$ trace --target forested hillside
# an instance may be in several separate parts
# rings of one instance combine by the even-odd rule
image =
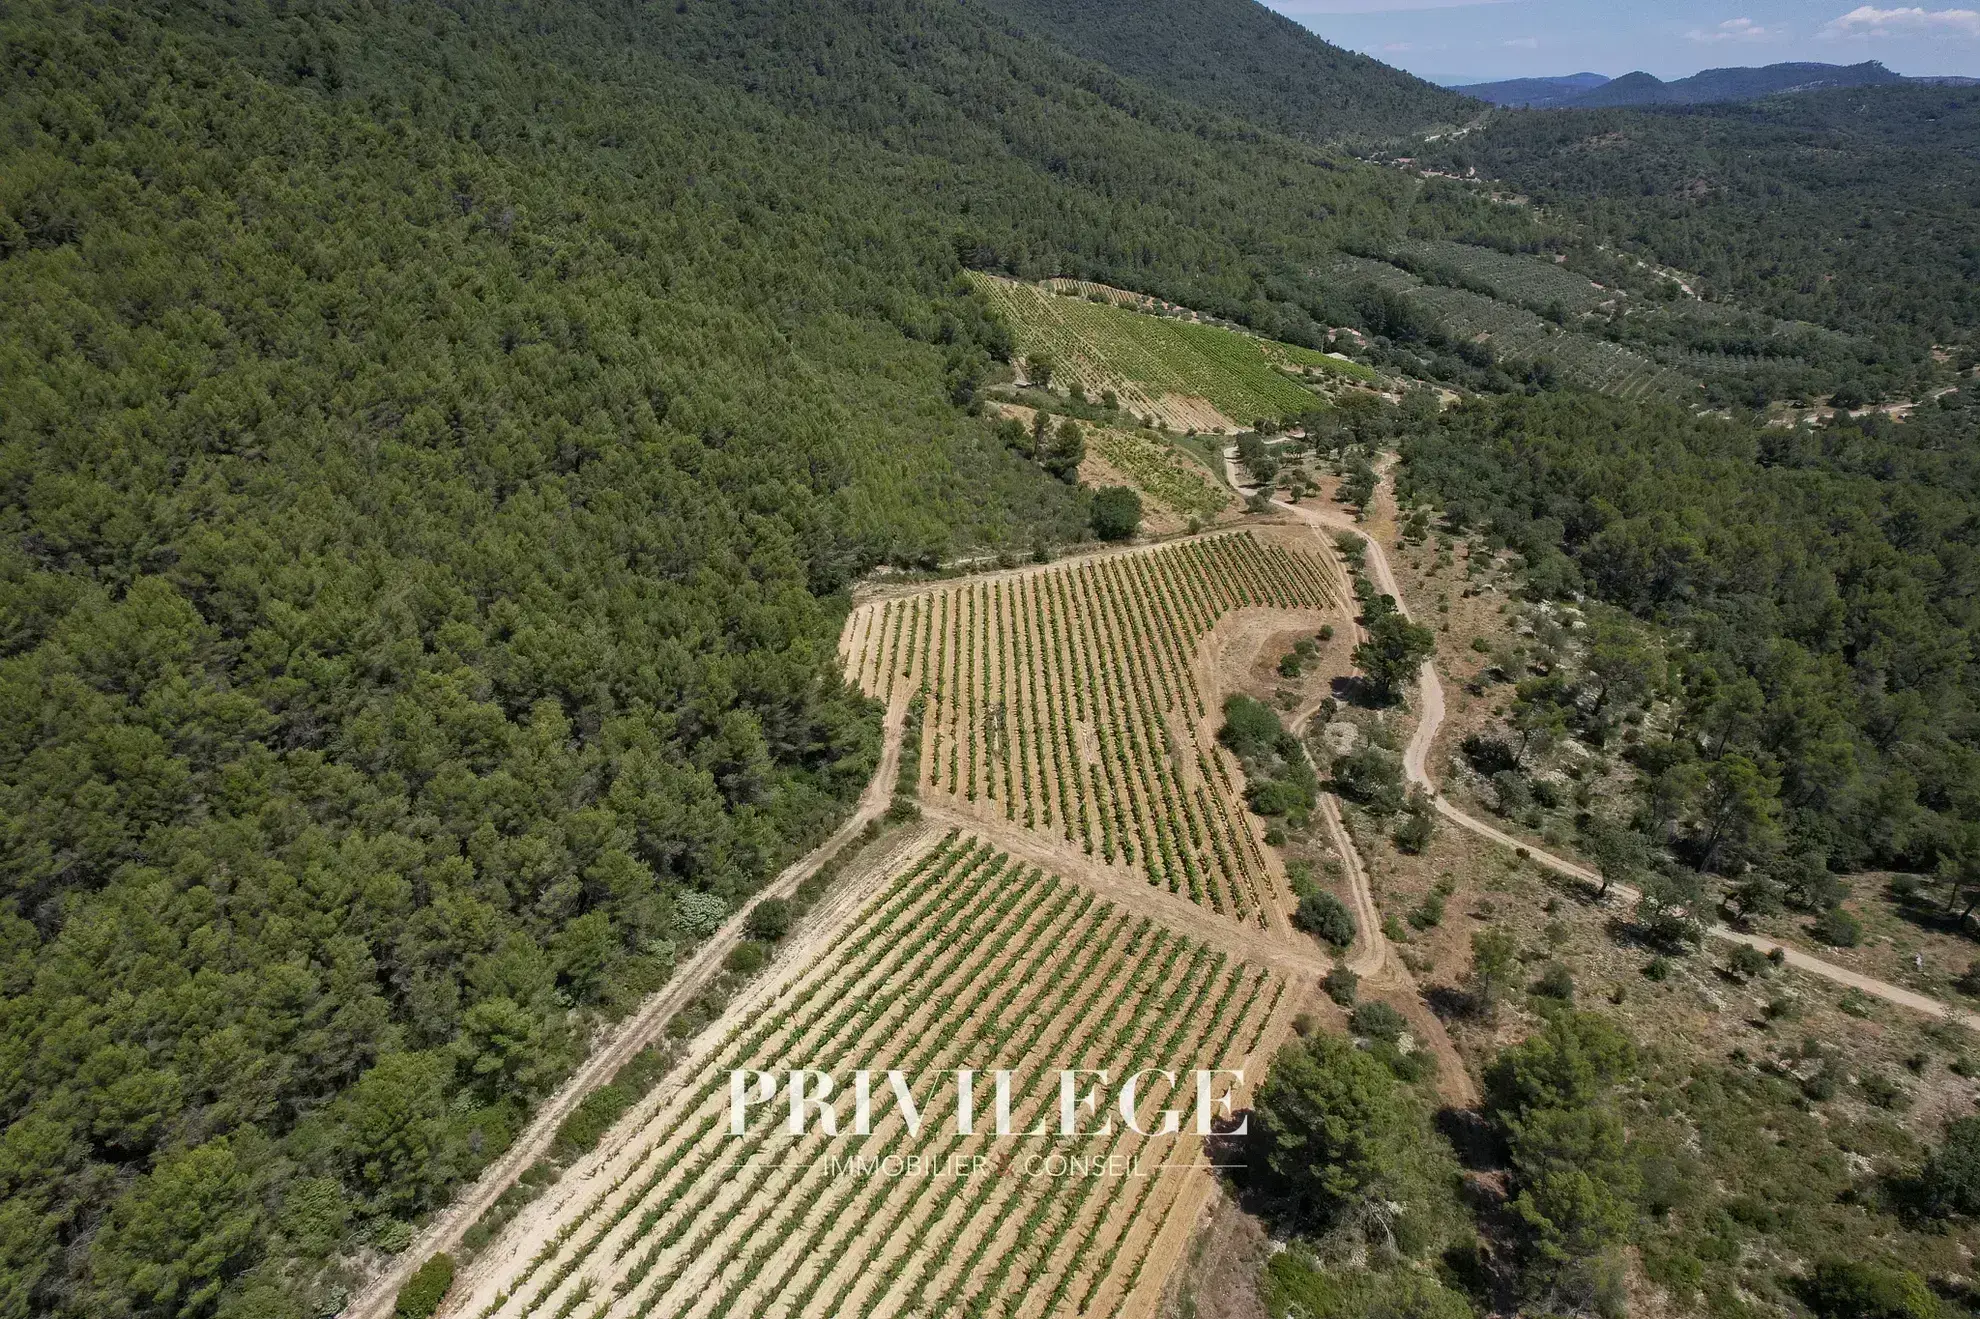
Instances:
[[[1980,889],[1980,626],[1973,585],[1980,580],[1980,411],[1964,389],[1895,426],[1882,417],[1844,418],[1822,430],[1790,430],[1570,395],[1488,402],[1460,408],[1403,444],[1405,491],[1441,503],[1454,525],[1486,528],[1524,556],[1533,589],[1545,597],[1583,591],[1674,629],[1682,640],[1676,727],[1631,751],[1650,786],[1636,821],[1656,848],[1669,848],[1696,867],[1738,877],[1753,872],[1785,888],[1814,873],[1884,868],[1940,874],[1958,890]]]
[[[1520,253],[1572,245],[1558,222],[1465,185],[1347,159],[1321,144],[1390,127],[1415,132],[1461,102],[1246,10],[1208,88],[1188,66],[1200,31],[1146,24],[1113,52],[1094,44],[1111,7],[1050,12],[925,0],[582,3],[75,5],[36,1],[0,9],[0,1110],[0,1316],[302,1317],[336,1312],[356,1252],[402,1249],[415,1222],[497,1155],[606,1019],[625,1011],[764,879],[827,832],[874,767],[876,712],[837,680],[832,646],[850,582],[870,569],[1055,544],[1082,536],[1089,497],[1011,450],[974,405],[1012,347],[964,272],[1087,277],[1164,298],[1312,348],[1337,324],[1416,333],[1379,290],[1334,274],[1340,253],[1448,238]],[[1832,796],[1850,826],[1917,786],[1912,830],[1870,854],[1914,859],[1944,834],[1971,774],[1961,499],[1970,468],[1913,453],[1887,481],[1870,439],[1807,478],[1768,474],[1784,535],[1836,516],[1879,523],[1842,554],[1861,586],[1816,600],[1804,650],[1853,674],[1832,724],[1864,768]],[[1842,280],[1796,295],[1844,220],[1807,239],[1781,219],[1784,273],[1724,276],[1779,316],[1912,327],[1909,352],[1970,311],[1942,259],[1964,241],[1956,214],[1926,199],[1887,257],[1850,243]],[[1654,508],[1657,491],[1558,460],[1526,489],[1508,483],[1518,448],[1482,468],[1423,450],[1415,477],[1530,542],[1557,517],[1588,581],[1605,561],[1582,550],[1620,496]],[[1677,522],[1736,526],[1745,515],[1707,458],[1736,433],[1663,412],[1706,488]],[[1685,221],[1591,205],[1573,213],[1684,261],[1710,257]],[[1554,383],[1494,369],[1490,346],[1444,342],[1422,361],[1498,391]],[[1597,411],[1646,464],[1662,441]],[[1741,546],[1711,542],[1708,567],[1733,572]],[[1511,176],[1529,156],[1488,136]],[[1881,281],[1914,300],[1871,307]]]
[[[1746,310],[1865,337],[1882,345],[1888,368],[1862,371],[1871,388],[1897,385],[1906,364],[1923,363],[1934,343],[1972,350],[1980,307],[1980,164],[1972,155],[1980,95],[1969,89],[1889,86],[1857,88],[1681,111],[1546,111],[1506,113],[1462,139],[1421,148],[1439,165],[1507,182],[1580,230],[1583,242],[1703,277],[1696,291]],[[1585,266],[1603,280],[1642,278],[1616,263],[1590,259]]]
[[[1773,64],[1761,67],[1710,68],[1692,76],[1666,82],[1646,73],[1634,72],[1579,95],[1572,104],[1580,108],[1608,108],[1645,105],[1692,105],[1756,100],[1770,95],[1797,94],[1842,87],[1897,84],[1902,78],[1874,60],[1857,64],[1843,65],[1801,62]]]
[[[990,7],[1014,20],[1021,31],[1044,37],[1075,53],[1196,105],[1236,115],[1250,123],[1318,142],[1388,138],[1400,130],[1467,123],[1478,116],[1483,107],[1466,96],[1444,90],[1363,55],[1328,44],[1291,19],[1246,0],[1209,0],[1185,4],[1172,0],[989,0]]]
[[[1334,237],[1406,226],[1414,184],[1181,103],[958,7],[898,1],[862,9],[695,3],[633,11],[607,6],[12,7],[6,15],[0,238],[0,1014],[0,1315],[283,1315],[334,1309],[343,1252],[386,1246],[496,1153],[584,1046],[590,1024],[635,1002],[722,913],[831,825],[871,769],[875,721],[831,673],[837,591],[870,566],[1074,538],[1084,496],[1008,451],[969,404],[1007,340],[960,279],[965,264],[1119,279],[1313,343],[1354,308],[1309,272]],[[1419,214],[1523,233],[1531,222],[1454,190]]]

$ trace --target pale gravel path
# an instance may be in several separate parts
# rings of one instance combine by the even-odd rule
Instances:
[[[560,1089],[540,1106],[533,1121],[507,1150],[344,1308],[341,1319],[390,1319],[398,1290],[422,1262],[437,1252],[457,1250],[467,1230],[550,1146],[558,1129],[578,1104],[656,1037],[665,1020],[702,990],[743,935],[744,913],[739,911],[699,948],[670,983],[617,1028]],[[1149,914],[1214,944],[1232,936],[1233,952],[1295,974],[1324,972],[1327,962],[1272,936],[1209,929],[1192,903],[1149,888],[1131,886],[1076,857],[957,816],[954,821],[987,836],[1015,855],[1069,871],[1124,907]],[[1433,663],[1426,660],[1419,673],[1419,720],[1404,753],[1404,775],[1431,795],[1440,814],[1453,823],[1502,846],[1526,849],[1527,857],[1544,868],[1599,886],[1601,877],[1586,868],[1529,845],[1449,804],[1438,794],[1427,770],[1427,756],[1445,711],[1442,688]],[[785,896],[888,807],[898,770],[907,692],[902,690],[885,716],[881,761],[851,817],[825,843],[781,873],[760,896]],[[1908,989],[1838,966],[1767,938],[1712,925],[1708,936],[1770,952],[1780,948],[1788,965],[1897,1005],[1980,1029],[1980,1017]],[[1349,963],[1360,974],[1381,973],[1391,962],[1363,867],[1331,797],[1323,797],[1322,816],[1349,873],[1357,917],[1367,935],[1363,950]],[[1370,578],[1409,615],[1383,547],[1342,513],[1272,500],[1273,506],[1323,533],[1323,529],[1345,530],[1362,538]],[[1238,474],[1234,447],[1225,456],[1232,486],[1245,496],[1256,490]],[[1639,895],[1618,884],[1610,890],[1627,902]]]
[[[1418,673],[1419,719],[1403,756],[1405,778],[1430,794],[1440,815],[1478,836],[1505,847],[1523,850],[1527,859],[1553,872],[1599,887],[1603,881],[1597,872],[1536,847],[1455,807],[1440,795],[1428,772],[1427,757],[1445,714],[1443,690],[1433,661],[1426,660]],[[1930,996],[1857,972],[1771,939],[1714,923],[1706,927],[1707,937],[1772,953],[1778,949],[1791,967],[1906,1008],[1980,1030],[1980,1017]],[[1335,510],[1288,504],[1274,499],[1273,506],[1307,523],[1319,535],[1325,530],[1346,531],[1360,537],[1365,547],[1367,571],[1378,590],[1393,597],[1406,618],[1410,612],[1381,544],[1345,514]],[[1226,452],[1226,467],[1234,486],[1248,498],[1257,487],[1240,481],[1234,447]],[[1611,884],[1609,892],[1626,903],[1636,900],[1641,894],[1628,886]],[[1364,876],[1355,888],[1357,911],[1367,885]]]
[[[617,1026],[559,1090],[540,1105],[532,1121],[506,1152],[471,1184],[345,1306],[340,1319],[391,1319],[398,1291],[418,1267],[437,1252],[456,1252],[469,1228],[533,1164],[548,1152],[559,1128],[587,1095],[607,1083],[624,1064],[657,1038],[667,1019],[701,992],[720,973],[723,960],[744,936],[747,907],[737,911],[679,968],[667,986],[646,1000],[636,1013]],[[907,697],[902,691],[884,717],[881,759],[853,814],[824,843],[787,868],[762,890],[758,897],[788,897],[799,884],[889,807],[898,770]],[[834,922],[835,911],[820,911],[808,923],[823,927]]]

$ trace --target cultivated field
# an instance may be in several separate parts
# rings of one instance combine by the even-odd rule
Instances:
[[[1543,256],[1506,254],[1489,248],[1455,242],[1418,240],[1399,244],[1395,250],[1398,256],[1416,262],[1427,262],[1459,273],[1467,282],[1487,291],[1496,298],[1531,308],[1558,302],[1569,314],[1587,312],[1617,295]]]
[[[1235,496],[1197,463],[1179,453],[1175,446],[1149,431],[1096,427],[1088,430],[1089,450],[1117,470],[1146,496],[1182,517],[1212,518],[1236,504]]]
[[[509,1259],[477,1280],[455,1313],[490,1319],[932,1314],[1056,1316],[1146,1313],[1185,1232],[1202,1180],[1193,1068],[1242,1068],[1255,1079],[1293,1009],[1286,981],[954,832],[909,850],[824,951],[780,977],[773,970],[678,1080],[648,1101],[645,1121],[564,1182],[568,1195],[520,1224]],[[1060,1067],[1111,1068],[1114,1086],[1133,1068],[1182,1072],[1184,1094],[1154,1080],[1134,1108],[1144,1138],[1113,1115],[1111,1134],[1059,1137]],[[812,1115],[802,1136],[788,1133],[787,1085],[732,1132],[731,1069],[781,1074],[794,1067],[824,1070],[838,1080],[835,1135]],[[994,1069],[1011,1070],[1010,1130],[1053,1129],[1046,1137],[996,1137]],[[869,1131],[859,1135],[848,1081],[854,1068],[875,1068]],[[976,1070],[973,1135],[957,1130],[956,1068]],[[911,1078],[917,1125],[879,1072],[891,1067]],[[1164,1108],[1182,1111],[1180,1131],[1162,1135]]]
[[[1025,354],[1048,353],[1055,362],[1055,379],[1077,380],[1091,396],[1112,389],[1129,410],[1175,429],[1229,429],[1263,417],[1280,418],[1313,409],[1319,402],[1315,393],[1292,377],[1312,372],[1369,383],[1376,379],[1369,369],[1320,352],[1182,318],[1149,314],[1116,304],[975,273],[972,279],[1011,325]]]
[[[866,603],[853,612],[842,637],[848,671],[868,694],[890,702],[903,688],[925,699],[920,760],[921,794],[945,810],[1001,828],[1014,825],[1052,837],[1081,855],[1242,921],[1277,928],[1284,924],[1278,887],[1243,807],[1238,767],[1214,738],[1222,720],[1212,653],[1216,637],[1250,621],[1282,629],[1321,626],[1345,595],[1332,566],[1309,550],[1246,532],[1200,538],[1162,549],[1104,556],[1077,566],[1031,569]]]
[[[1571,330],[1565,331],[1523,307],[1465,289],[1429,284],[1391,264],[1358,258],[1343,258],[1334,269],[1341,278],[1370,284],[1396,294],[1429,313],[1440,330],[1451,339],[1487,343],[1498,359],[1516,364],[1541,359],[1550,360],[1564,378],[1576,384],[1627,399],[1678,402],[1694,401],[1700,394],[1697,381],[1671,370],[1634,349]]]

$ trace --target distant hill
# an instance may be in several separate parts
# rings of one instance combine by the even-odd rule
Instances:
[[[1525,78],[1456,86],[1453,90],[1495,105],[1535,108],[1551,108],[1567,104],[1612,81],[1604,75],[1586,72],[1562,77]]]
[[[1785,63],[1756,68],[1708,69],[1689,78],[1666,83],[1647,73],[1632,73],[1589,92],[1572,103],[1579,108],[1694,104],[1750,100],[1775,94],[1899,83],[1904,79],[1875,60],[1859,64],[1842,66],[1813,63]]]
[[[1016,32],[1045,40],[1181,100],[1314,142],[1389,137],[1399,130],[1462,122],[1476,116],[1477,107],[1461,95],[1370,58],[1330,44],[1297,23],[1250,0],[983,0],[982,7],[1009,20]]]
[[[1740,102],[1780,94],[1912,82],[1956,85],[1965,80],[1945,78],[1907,79],[1874,60],[1847,66],[1816,63],[1784,63],[1755,68],[1708,69],[1690,77],[1668,82],[1640,70],[1612,80],[1588,72],[1565,77],[1521,79],[1459,87],[1452,89],[1495,105],[1531,108],[1600,108]]]

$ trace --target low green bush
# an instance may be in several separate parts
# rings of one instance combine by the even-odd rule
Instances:
[[[1344,948],[1352,944],[1357,931],[1353,916],[1337,898],[1325,892],[1315,892],[1301,898],[1294,915],[1294,925],[1337,947]]]
[[[445,1253],[438,1253],[426,1261],[401,1288],[397,1296],[395,1314],[397,1319],[429,1319],[439,1308],[453,1282],[455,1268],[453,1258]]]
[[[1371,1001],[1358,1005],[1351,1015],[1350,1028],[1355,1035],[1391,1043],[1399,1039],[1407,1028],[1407,1021],[1395,1007],[1379,1001]]]
[[[745,940],[730,951],[724,961],[724,969],[739,975],[750,975],[762,969],[769,961],[769,950],[766,944],[755,940]]]

